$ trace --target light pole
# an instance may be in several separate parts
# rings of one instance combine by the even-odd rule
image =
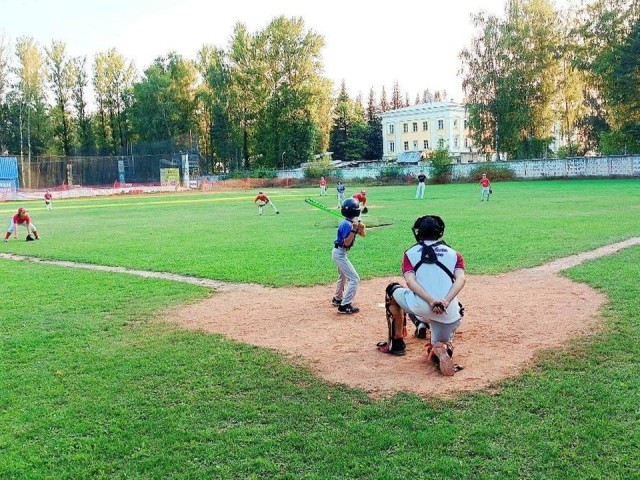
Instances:
[[[286,151],[283,151],[281,157],[281,158],[283,165],[283,171],[285,168],[285,162],[284,158],[286,153]]]

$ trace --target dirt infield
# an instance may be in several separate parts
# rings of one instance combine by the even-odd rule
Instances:
[[[542,349],[560,349],[572,338],[594,332],[599,328],[599,311],[606,300],[605,296],[586,285],[573,282],[557,273],[585,260],[600,257],[640,242],[640,237],[559,260],[540,267],[494,276],[468,276],[467,283],[460,297],[466,308],[466,314],[454,340],[456,362],[465,367],[453,377],[442,377],[426,359],[424,348],[426,341],[407,336],[407,356],[396,357],[376,351],[376,342],[386,340],[387,330],[384,309],[384,289],[389,282],[403,280],[395,277],[374,279],[360,283],[355,302],[362,310],[356,315],[339,315],[331,304],[333,285],[305,288],[275,289],[252,285],[240,285],[172,313],[163,319],[189,328],[218,333],[238,341],[272,349],[291,356],[327,381],[363,389],[372,396],[388,396],[402,390],[422,396],[450,396],[458,392],[486,389],[497,381],[518,375],[531,364],[536,352]]]
[[[361,388],[372,396],[389,396],[399,391],[412,392],[421,396],[451,396],[457,393],[489,388],[497,381],[518,375],[531,364],[537,352],[543,349],[561,349],[572,338],[597,331],[600,323],[599,312],[607,297],[588,286],[570,281],[558,273],[587,260],[597,258],[640,243],[639,237],[562,259],[537,267],[495,276],[468,276],[466,286],[460,296],[467,312],[455,338],[455,361],[465,367],[453,377],[442,377],[426,359],[424,348],[426,342],[408,335],[406,357],[396,357],[381,353],[375,347],[377,341],[386,340],[387,330],[383,303],[385,286],[392,281],[403,281],[398,277],[382,278],[361,282],[355,302],[362,310],[356,315],[339,315],[331,304],[333,285],[304,288],[270,288],[257,285],[233,284],[166,273],[33,258],[1,253],[1,258],[120,273],[191,283],[214,289],[216,293],[210,297],[194,304],[172,309],[161,316],[160,320],[177,323],[187,328],[222,334],[234,340],[272,349],[289,356],[329,382]]]

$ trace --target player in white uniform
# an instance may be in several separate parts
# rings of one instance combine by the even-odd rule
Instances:
[[[402,269],[408,289],[397,283],[392,283],[387,287],[385,300],[389,333],[388,342],[381,342],[378,346],[381,351],[398,355],[405,355],[406,317],[407,313],[416,326],[415,335],[419,338],[426,338],[426,330],[430,327],[431,335],[428,357],[439,365],[440,371],[445,375],[453,375],[460,367],[454,364],[451,358],[453,353],[452,341],[455,331],[459,327],[463,313],[457,295],[465,284],[464,261],[461,255],[439,239],[444,235],[445,224],[439,216],[429,215],[417,219],[413,227],[413,233],[418,243],[405,252]]]

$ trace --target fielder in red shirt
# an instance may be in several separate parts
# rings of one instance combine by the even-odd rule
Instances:
[[[52,210],[52,194],[47,190],[44,196],[45,202],[45,206],[47,210]]]
[[[363,215],[364,214],[368,213],[368,209],[366,206],[367,199],[366,194],[366,190],[362,189],[359,193],[356,193],[351,197],[357,199],[362,210]]]
[[[489,201],[491,192],[491,184],[489,179],[488,179],[486,174],[482,174],[482,177],[479,183],[479,185],[481,189],[481,201],[484,201],[485,194],[487,198],[487,201]]]
[[[320,196],[326,195],[327,182],[323,176],[320,179]]]
[[[280,213],[276,207],[271,201],[267,195],[260,191],[256,197],[255,196],[254,202],[258,207],[258,214],[261,215],[263,214],[263,207],[268,204],[274,209],[276,214]]]
[[[31,221],[30,215],[27,212],[25,208],[20,207],[17,214],[13,216],[9,227],[5,235],[4,242],[7,242],[13,232],[16,239],[18,238],[18,225],[26,225],[28,234],[27,240],[31,239],[31,240],[35,239],[31,236],[31,232],[36,240],[39,240],[39,236],[35,225]]]

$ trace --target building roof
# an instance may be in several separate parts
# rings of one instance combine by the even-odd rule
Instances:
[[[417,164],[422,158],[422,151],[406,151],[404,152],[400,152],[397,159],[397,163],[406,163]]]
[[[454,102],[428,102],[409,106],[394,110],[383,112],[380,114],[381,118],[390,117],[404,117],[425,114],[450,111],[457,111],[464,112],[465,108],[465,104]]]

